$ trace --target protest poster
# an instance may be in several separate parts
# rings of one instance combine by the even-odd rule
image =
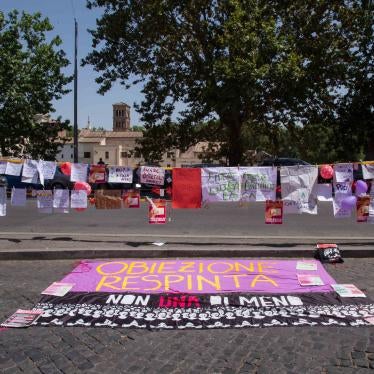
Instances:
[[[339,163],[334,165],[333,170],[334,168],[334,182],[337,183],[347,183],[353,182],[353,165],[350,163]]]
[[[333,198],[332,197],[332,184],[317,184],[317,200],[323,202],[332,202]]]
[[[240,200],[240,175],[238,167],[215,167],[213,168],[201,168],[202,192],[202,198],[203,202],[234,202]]]
[[[53,282],[50,286],[45,289],[41,294],[61,297],[65,295],[74,287],[74,283],[69,283]]]
[[[140,183],[150,184],[153,185],[164,185],[165,171],[163,168],[157,167],[145,166],[141,166],[140,171]]]
[[[130,208],[140,208],[140,193],[139,191],[135,191],[129,190],[124,193],[123,201],[124,200],[125,207]]]
[[[41,310],[25,310],[19,309],[4,322],[0,325],[4,327],[18,328],[31,326],[43,313],[43,311]]]
[[[109,173],[108,182],[111,183],[122,183],[131,184],[133,181],[133,170],[131,167],[117,166],[110,166],[109,169]]]
[[[89,183],[92,183],[101,184],[106,182],[106,169],[105,165],[90,165],[89,173],[89,177],[88,179]]]
[[[150,201],[148,212],[149,224],[166,224],[166,201],[162,199],[157,199],[153,200],[149,199]]]
[[[121,209],[122,207],[122,191],[120,190],[99,190],[95,191],[95,205],[96,209]]]
[[[69,190],[61,189],[56,189],[54,190],[53,199],[53,207],[57,213],[67,213],[69,212],[70,198],[69,194]]]
[[[241,195],[240,200],[250,202],[259,201],[274,200],[276,199],[277,167],[240,167],[239,170],[241,183],[240,190]]]
[[[296,267],[297,260],[269,260],[221,258],[217,259],[188,258],[184,259],[124,259],[83,261],[60,281],[74,284],[73,288],[63,297],[44,295],[35,307],[46,311],[35,324],[39,326],[66,326],[156,329],[176,329],[259,328],[277,326],[365,326],[371,323],[364,319],[373,312],[374,304],[368,297],[355,300],[339,297],[330,285],[336,283],[317,260],[317,265],[311,276],[319,280],[307,282],[315,285],[299,285]]]
[[[300,165],[280,167],[281,186],[282,198],[284,202],[283,206],[284,214],[300,214],[302,213],[317,214],[317,186],[318,166]]]
[[[173,185],[172,186],[172,206],[174,209],[185,208],[201,208],[202,193],[201,190],[202,189],[201,182],[201,168],[174,168],[172,172]]]
[[[283,222],[283,201],[280,200],[276,201],[268,200],[266,201],[265,212],[265,223],[268,224],[282,224]]]
[[[86,209],[87,207],[87,192],[83,190],[73,190],[71,191],[70,202],[70,206],[71,208],[80,209]]]
[[[11,205],[14,206],[25,206],[26,204],[26,189],[24,188],[14,188],[13,186],[11,194]]]
[[[357,222],[367,222],[369,214],[370,200],[370,196],[359,196],[358,198],[357,196],[356,211],[356,218]]]
[[[362,165],[363,179],[374,179],[374,163],[371,164],[367,163],[368,164],[363,163]]]
[[[338,194],[340,193],[336,194],[335,195],[333,199],[333,213],[335,218],[347,218],[351,217],[351,211],[352,210],[343,208],[342,204],[342,200],[348,195],[344,194]]]
[[[304,260],[302,261],[297,261],[296,270],[314,271],[318,270],[317,269],[317,262],[315,261],[308,260]]]
[[[37,208],[40,214],[41,213],[45,213],[49,214],[52,213],[53,203],[53,195],[52,190],[38,190],[37,193]]]
[[[6,174],[6,171],[7,161],[4,161],[0,160],[0,175],[2,175]]]
[[[324,285],[324,283],[322,279],[317,275],[303,274],[297,274],[297,278],[299,282],[300,286],[320,286]]]
[[[7,163],[5,173],[7,175],[18,176],[22,175],[21,174],[22,167],[23,165],[21,161],[7,161]]]
[[[83,181],[81,182],[86,182],[87,180],[87,176],[88,166],[87,164],[79,163],[72,163],[71,166],[71,176],[70,178],[72,182]]]
[[[39,173],[40,179],[44,178],[44,180],[50,180],[54,179],[55,174],[56,170],[56,162],[52,161],[48,161],[40,160],[39,163]],[[42,178],[41,176],[42,174]]]
[[[22,182],[25,183],[32,183],[36,184],[38,182],[39,166],[39,161],[35,160],[28,159],[24,161],[22,172]]]
[[[6,216],[6,199],[7,201],[6,187],[0,187],[0,216]]]
[[[332,288],[337,292],[340,297],[366,297],[366,295],[354,285],[352,284],[331,284]]]

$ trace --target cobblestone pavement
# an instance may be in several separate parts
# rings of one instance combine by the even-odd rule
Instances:
[[[0,330],[0,373],[7,373],[118,373],[322,373],[365,373],[374,368],[374,327],[351,328],[347,327],[278,327],[258,329],[244,329],[188,331],[169,331],[153,332],[138,330],[99,328],[82,328],[34,327],[26,329],[10,329]],[[17,309],[31,307],[38,301],[40,292],[52,282],[61,279],[63,275],[71,270],[74,261],[3,261],[0,265],[0,319],[3,320]],[[370,296],[374,298],[374,259],[347,259],[345,263],[340,265],[328,265],[328,271],[338,282],[355,284]]]

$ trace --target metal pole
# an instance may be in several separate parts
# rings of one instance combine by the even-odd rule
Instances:
[[[78,27],[76,19],[74,19],[75,23],[75,45],[74,66],[74,163],[78,163],[78,133],[77,114],[77,83],[78,79],[77,62],[77,45]]]

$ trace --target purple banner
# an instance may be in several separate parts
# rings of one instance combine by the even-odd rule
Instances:
[[[177,260],[163,259],[120,259],[112,261],[83,261],[60,282],[75,284],[71,292],[99,292],[122,293],[126,292],[147,293],[184,293],[191,294],[237,292],[264,293],[293,293],[328,292],[332,291],[330,284],[336,283],[325,270],[320,262],[315,260],[307,260],[316,264],[317,270],[296,270],[297,260],[275,260],[231,259],[181,259]],[[314,286],[300,286],[298,279],[298,274],[305,274],[314,277],[319,277],[324,285]]]

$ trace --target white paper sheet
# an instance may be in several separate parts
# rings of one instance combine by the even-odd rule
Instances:
[[[24,188],[14,188],[13,186],[11,194],[11,205],[14,206],[25,206],[26,204],[26,189]]]
[[[22,163],[10,162],[8,160],[6,167],[5,173],[6,175],[19,176],[21,175],[21,172],[23,164]]]
[[[71,181],[75,182],[79,181],[86,182],[87,180],[87,176],[88,166],[87,164],[77,163],[72,163],[71,166]]]
[[[337,183],[348,182],[352,182],[353,180],[353,165],[350,163],[340,163],[334,165],[334,182]]]
[[[72,190],[71,193],[71,208],[87,208],[87,192],[83,190]]]
[[[133,169],[129,167],[116,166],[113,166],[109,167],[109,173],[108,182],[111,183],[132,183],[133,181]]]

